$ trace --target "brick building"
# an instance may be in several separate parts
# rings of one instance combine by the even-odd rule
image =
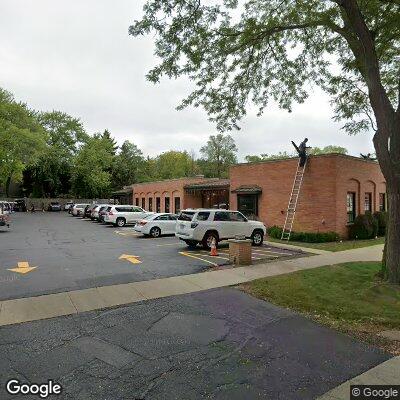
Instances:
[[[386,209],[386,184],[378,163],[373,161],[345,155],[335,154],[310,156],[305,171],[293,227],[293,231],[323,232],[333,231],[344,237],[348,234],[348,225],[354,220],[355,216],[366,211],[373,212]],[[268,226],[276,225],[283,226],[285,219],[287,206],[298,161],[297,159],[285,159],[257,163],[236,165],[230,168],[230,186],[231,190],[230,203],[231,208],[240,210],[249,215],[254,215]]]
[[[176,179],[138,184],[133,185],[133,203],[151,211],[176,212],[184,208],[215,207],[237,209],[248,216],[262,221],[268,226],[276,225],[283,226],[285,219],[287,206],[298,162],[297,158],[234,165],[230,169],[230,179],[209,179],[200,177]],[[358,214],[368,211],[373,212],[386,209],[386,185],[378,163],[374,161],[338,154],[311,156],[307,164],[297,208],[293,231],[321,232],[334,231],[343,237],[347,236],[348,226]]]
[[[157,212],[172,212],[177,213],[182,209],[204,207],[202,208],[228,206],[229,198],[229,180],[221,180],[213,178],[205,178],[201,176],[190,178],[183,178],[136,184],[133,187],[133,203],[147,210]]]

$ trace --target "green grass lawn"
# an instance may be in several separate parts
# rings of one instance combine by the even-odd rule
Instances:
[[[274,277],[257,280],[242,286],[244,290],[254,296],[302,313],[321,323],[350,334],[354,334],[360,338],[378,344],[387,343],[376,336],[379,331],[390,329],[400,329],[400,287],[381,282],[377,276],[381,263],[372,262],[342,264],[317,268]],[[400,350],[400,342],[395,349],[391,343],[387,350],[397,354]]]
[[[341,242],[314,243],[309,243],[290,241],[284,241],[277,239],[268,237],[267,241],[276,242],[293,245],[330,251],[334,252],[370,246],[381,244],[384,244],[385,240],[384,236],[376,239],[362,240],[345,240]]]

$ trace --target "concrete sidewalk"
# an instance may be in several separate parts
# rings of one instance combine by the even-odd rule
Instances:
[[[380,261],[382,257],[383,245],[369,247],[332,253],[326,253],[313,256],[283,261],[278,261],[265,264],[214,271],[154,280],[107,286],[40,296],[36,297],[8,300],[0,302],[0,326],[50,318],[112,307],[152,299],[202,291],[214,288],[229,286],[251,281],[260,278],[284,274],[296,271],[347,262],[362,261]]]
[[[360,375],[347,381],[318,398],[318,400],[350,400],[350,385],[399,385],[400,381],[400,356],[388,360],[382,363]]]
[[[264,244],[284,249],[293,250],[301,250],[308,253],[315,254],[329,254],[333,252],[331,251],[330,251],[308,247],[290,244],[288,243],[284,243],[272,241],[264,241]]]

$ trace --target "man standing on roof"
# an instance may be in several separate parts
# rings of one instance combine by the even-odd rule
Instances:
[[[304,167],[305,164],[307,159],[307,149],[312,148],[307,146],[308,138],[305,138],[300,144],[298,147],[292,140],[292,142],[293,146],[295,147],[299,155],[300,159],[300,167]]]

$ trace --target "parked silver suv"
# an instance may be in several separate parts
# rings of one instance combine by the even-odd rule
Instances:
[[[231,239],[239,236],[249,238],[252,240],[253,245],[258,246],[262,245],[264,237],[266,233],[266,228],[262,222],[249,220],[244,215],[237,211],[218,209],[188,209],[182,211],[178,217],[175,235],[191,247],[195,247],[199,242],[206,248],[210,248],[213,240],[217,243],[222,240]]]

